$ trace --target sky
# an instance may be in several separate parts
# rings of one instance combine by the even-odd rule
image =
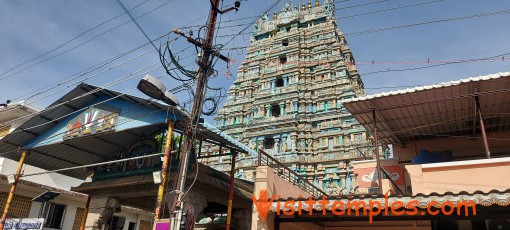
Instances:
[[[138,96],[146,97],[136,90],[136,84],[147,72],[157,77],[170,89],[183,84],[165,74],[159,63],[159,54],[148,44],[148,40],[124,11],[117,1],[91,0],[84,1],[72,0],[67,1],[51,0],[30,1],[26,0],[14,1],[0,0],[0,104],[10,99],[14,102],[22,100],[33,106],[44,108],[72,89],[81,81]],[[339,28],[344,34],[356,60],[367,94],[371,94],[421,85],[426,85],[496,73],[510,71],[510,1],[495,0],[336,0],[336,12]],[[209,9],[209,1],[155,0],[128,1],[124,0],[124,4],[150,39],[155,39],[185,25],[199,25],[195,27],[180,29],[187,33],[191,30],[196,38],[200,24],[205,26]],[[215,44],[223,44],[223,53],[235,60],[244,60],[245,49],[232,49],[248,45],[253,27],[254,18],[244,18],[260,15],[269,9],[269,14],[281,10],[286,1],[268,0],[242,0],[239,12],[232,11],[221,15]],[[196,69],[196,51],[186,40],[171,33],[154,42],[155,46],[164,45],[169,40],[171,48],[180,59],[180,64],[192,70]],[[237,74],[238,62],[228,65],[219,60],[215,66],[217,74],[209,79],[209,86],[229,88]],[[189,106],[189,91],[177,92],[180,102]],[[106,64],[96,66],[137,47],[137,49]],[[231,5],[235,0],[222,0],[225,6]],[[294,5],[308,2],[293,0]],[[205,119],[211,122],[211,116]],[[480,60],[489,57],[496,58]],[[461,62],[454,64],[443,63]]]

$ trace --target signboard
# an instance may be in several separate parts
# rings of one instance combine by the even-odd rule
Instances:
[[[157,220],[155,224],[154,230],[169,230],[170,228],[170,220],[168,219],[160,219],[162,220]]]
[[[119,113],[119,109],[112,108],[107,106],[101,105],[102,106],[93,107],[89,108],[68,122],[64,136],[64,140],[67,140],[79,137],[96,134],[98,133],[115,130],[115,128]]]
[[[42,230],[43,228],[44,218],[19,218],[15,219],[7,219],[4,226],[4,229],[33,229]]]
[[[359,187],[363,188],[370,187],[378,187],[378,179],[375,172],[377,168],[372,167],[370,168],[361,168],[353,170],[357,174],[358,182]],[[398,185],[405,185],[404,176],[402,168],[397,165],[392,166],[383,166],[380,168],[384,169],[394,182]],[[383,173],[383,179],[386,179],[386,177]]]

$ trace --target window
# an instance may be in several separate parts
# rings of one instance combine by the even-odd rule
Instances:
[[[266,149],[270,149],[274,148],[275,142],[273,138],[271,137],[266,137],[264,143],[264,148]]]
[[[289,44],[289,43],[288,39],[283,39],[282,42],[283,47],[284,46],[288,46]]]
[[[135,230],[136,223],[132,222],[129,222],[128,229],[129,230]]]
[[[105,228],[103,229],[114,230],[122,230],[124,229],[125,221],[125,217],[114,216],[105,224]]]
[[[276,104],[272,105],[271,106],[271,113],[273,114],[270,114],[274,117],[280,117],[281,113],[280,115],[280,106]]]
[[[61,229],[64,217],[66,207],[67,206],[58,204],[52,203],[46,203],[44,206],[44,219],[45,217],[44,227],[49,228],[57,229]]]
[[[275,87],[283,87],[284,85],[284,81],[283,77],[278,77],[276,78]]]
[[[287,61],[287,57],[284,55],[280,56],[279,55],[280,64],[285,64]]]

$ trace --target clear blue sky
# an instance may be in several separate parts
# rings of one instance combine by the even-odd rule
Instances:
[[[490,61],[455,64],[410,71],[367,74],[376,71],[405,69],[425,66],[430,64],[411,64],[404,61],[418,61],[430,59],[434,65],[436,60],[448,60],[453,61],[488,57],[510,52],[510,1],[496,0],[477,1],[473,0],[389,0],[385,1],[369,0],[337,0],[336,7],[340,30],[344,33],[358,63],[358,68],[369,94],[415,85],[424,85],[506,71],[510,71],[510,61]],[[90,67],[147,42],[147,40],[132,22],[126,24],[101,35],[104,31],[130,20],[127,15],[123,15],[96,28],[69,42],[74,37],[101,23],[122,13],[122,8],[114,1],[95,0],[81,1],[73,0],[7,1],[0,1],[0,78],[6,78],[0,81],[0,102],[10,99],[17,101],[26,97],[33,91],[52,83],[66,79]],[[131,1],[123,0],[124,5],[129,9],[142,4],[130,12],[136,17],[155,9],[137,20],[149,37],[154,38],[198,19],[193,25],[205,24],[209,8],[208,1],[157,0]],[[155,52],[151,52],[126,64],[94,77],[92,75],[131,58],[151,48],[147,46],[80,78],[91,77],[86,83],[103,86],[158,61],[159,55]],[[249,23],[254,19],[236,20],[261,14],[276,1],[272,0],[244,0],[238,13],[231,12],[223,15],[217,43],[225,43],[235,34],[246,27],[234,25]],[[357,35],[352,33],[370,30],[501,11],[508,12],[490,16],[443,22]],[[73,88],[67,84],[33,97],[28,102],[43,108]],[[232,77],[226,77],[226,64],[218,63],[215,68],[219,71],[218,76],[210,80],[211,85],[229,87],[236,75],[237,65],[231,67]],[[130,80],[110,86],[108,88],[141,96],[134,88],[141,77],[134,77]],[[247,46],[250,34],[242,34],[227,44],[225,48]],[[352,17],[350,16],[419,3],[425,3],[421,5]],[[244,59],[244,50],[224,51],[236,60]],[[177,51],[189,46],[185,39],[179,39],[171,46]],[[162,77],[163,81],[170,89],[181,84],[169,77]],[[12,68],[26,61],[66,44],[46,55],[5,73]],[[192,56],[195,49],[187,49],[180,57]],[[181,102],[190,98],[186,91],[179,94]],[[270,11],[270,16],[276,10],[281,10],[285,0]],[[157,76],[165,75],[160,68],[150,74]],[[194,62],[192,57],[180,61],[185,65]],[[224,4],[231,4],[234,0],[224,0]],[[253,32],[252,25],[244,32]],[[177,35],[171,34],[168,39],[174,39]],[[376,64],[363,64],[373,60]],[[293,0],[296,5],[303,1]],[[53,59],[42,60],[56,55]],[[22,71],[26,66],[35,65]],[[386,64],[376,63],[385,60]],[[504,58],[510,60],[510,54]]]

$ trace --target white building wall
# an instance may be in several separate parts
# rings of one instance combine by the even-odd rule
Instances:
[[[152,222],[154,218],[154,216],[150,213],[145,212],[138,209],[122,206],[121,208],[121,212],[119,213],[114,214],[114,216],[124,217],[125,218],[125,222],[123,230],[128,230],[129,224],[129,222],[134,222],[135,224],[135,229],[139,229],[141,219],[142,220]]]
[[[51,201],[52,203],[61,204],[66,206],[66,208],[63,221],[62,230],[70,230],[73,226],[76,213],[78,207],[84,208],[86,204],[86,198],[82,197],[75,197],[65,194],[61,194]],[[19,184],[16,190],[15,194],[32,198],[34,198],[43,193],[47,190],[28,186],[23,184]],[[38,202],[32,202],[28,218],[38,218],[40,210],[42,203]],[[0,191],[5,192],[9,192],[10,186],[5,182],[0,183]],[[43,228],[46,230],[51,230],[53,229],[47,228]]]
[[[26,177],[22,177],[23,180],[25,180],[57,188],[68,190],[79,185],[85,181],[56,173],[47,173],[49,174],[44,174]],[[8,175],[16,173],[19,162],[12,160],[4,158],[0,158],[0,174]],[[29,174],[36,173],[45,172],[46,170],[36,167],[29,165],[24,165],[23,172],[25,174]]]
[[[61,230],[68,230],[72,229],[76,215],[77,209],[79,207],[84,208],[86,204],[86,201],[78,201],[74,199],[70,199],[64,196],[60,196],[51,201],[51,203],[61,204],[66,206],[66,208],[62,226]],[[42,203],[38,202],[33,202],[32,205],[29,216],[31,218],[37,218],[39,214]],[[42,228],[45,230],[54,230],[51,228]]]

